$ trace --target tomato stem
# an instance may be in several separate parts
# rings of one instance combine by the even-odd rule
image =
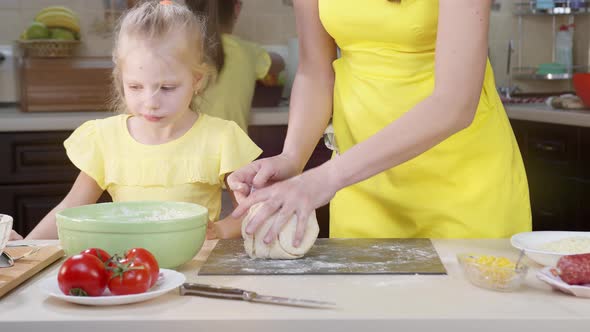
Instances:
[[[69,290],[69,295],[76,296],[88,296],[87,292],[81,288],[73,288]]]

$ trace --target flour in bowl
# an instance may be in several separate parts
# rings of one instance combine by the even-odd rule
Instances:
[[[145,221],[162,221],[190,217],[192,214],[191,213],[170,208],[163,207],[155,209],[143,210],[128,209],[128,208],[123,207],[118,211],[122,213],[122,217],[125,217],[127,221],[134,221],[138,222]]]
[[[538,247],[539,250],[543,250],[563,254],[575,254],[590,253],[590,237],[579,237],[572,237],[566,238],[559,240],[546,243]]]

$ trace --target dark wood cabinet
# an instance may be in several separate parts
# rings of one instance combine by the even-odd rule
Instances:
[[[0,164],[0,185],[7,184],[46,183],[56,183],[65,182],[72,183],[79,171],[72,165],[67,156],[62,142],[69,136],[70,132],[58,131],[60,132],[36,132],[0,133],[0,156],[3,156],[3,160]]]
[[[581,128],[580,131],[579,157],[580,161],[578,167],[578,173],[582,178],[586,179],[590,179],[590,128]]]
[[[252,139],[263,151],[260,158],[264,158],[274,156],[280,154],[283,148],[283,144],[286,137],[287,129],[287,125],[278,125],[276,126],[250,126],[248,132],[249,135]],[[318,166],[330,159],[332,151],[326,147],[321,139],[318,143],[307,164],[305,170]],[[316,215],[320,228],[319,237],[329,237],[329,203],[316,210]]]
[[[557,176],[553,176],[533,171],[528,171],[528,176],[533,224],[533,229],[538,231],[545,230],[577,230],[576,207],[576,184],[573,180]]]
[[[15,222],[13,228],[20,234],[24,236],[30,232],[42,218],[58,204],[65,196],[71,187],[71,183],[50,183],[46,184],[22,184],[0,185],[0,212],[13,216]]]
[[[67,157],[63,143],[70,133],[69,131],[57,131],[55,132],[20,132],[0,133],[0,154],[3,158],[0,164],[0,212],[13,216],[14,220],[14,229],[23,236],[29,233],[43,217],[65,197],[79,171],[71,163]]]
[[[13,227],[19,234],[26,236],[46,214],[52,210],[68,193],[79,171],[68,159],[63,142],[71,133],[71,131],[54,131],[50,132],[6,132],[0,133],[0,156],[3,156],[0,163],[0,212],[13,216],[14,222]],[[106,191],[98,201],[105,202],[112,200]]]
[[[590,230],[590,196],[590,170],[590,128],[583,128],[579,127],[518,120],[510,120],[523,157],[528,179],[530,192],[533,223],[533,230],[556,230],[579,231]]]

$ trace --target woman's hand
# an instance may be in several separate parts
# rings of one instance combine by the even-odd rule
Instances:
[[[234,194],[239,205],[244,199],[250,195],[254,188],[257,189],[265,187],[275,182],[290,178],[300,172],[295,163],[285,155],[281,154],[276,156],[257,160],[230,174],[227,178],[227,184]],[[233,216],[238,217],[242,216],[247,209],[239,209],[240,213],[233,212]]]
[[[330,163],[321,166],[308,171],[302,174],[257,190],[244,199],[232,215],[237,216],[241,215],[256,203],[263,202],[262,206],[246,227],[246,233],[253,234],[268,218],[277,213],[277,219],[263,239],[266,244],[273,242],[284,225],[294,213],[297,217],[297,225],[293,245],[298,248],[303,238],[308,218],[313,211],[329,202],[339,188],[335,174],[329,168]]]

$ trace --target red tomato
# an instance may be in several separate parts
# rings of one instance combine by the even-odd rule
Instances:
[[[103,263],[107,263],[107,261],[112,257],[109,253],[102,249],[98,248],[89,248],[81,252],[81,254],[89,254],[98,257]]]
[[[107,286],[108,274],[104,264],[100,259],[95,256],[87,254],[78,254],[69,258],[64,262],[59,271],[57,277],[59,286],[62,292],[67,295],[80,296],[98,296],[102,295]]]
[[[116,266],[109,269],[108,286],[109,289],[113,295],[123,295],[143,293],[149,289],[151,280],[150,274],[150,270],[145,266],[135,262],[133,262],[125,258],[117,262]]]
[[[142,248],[134,248],[129,250],[125,254],[125,258],[136,263],[138,263],[146,267],[149,271],[151,279],[150,288],[155,285],[158,279],[159,275],[159,266],[157,261],[153,254],[146,249]]]

